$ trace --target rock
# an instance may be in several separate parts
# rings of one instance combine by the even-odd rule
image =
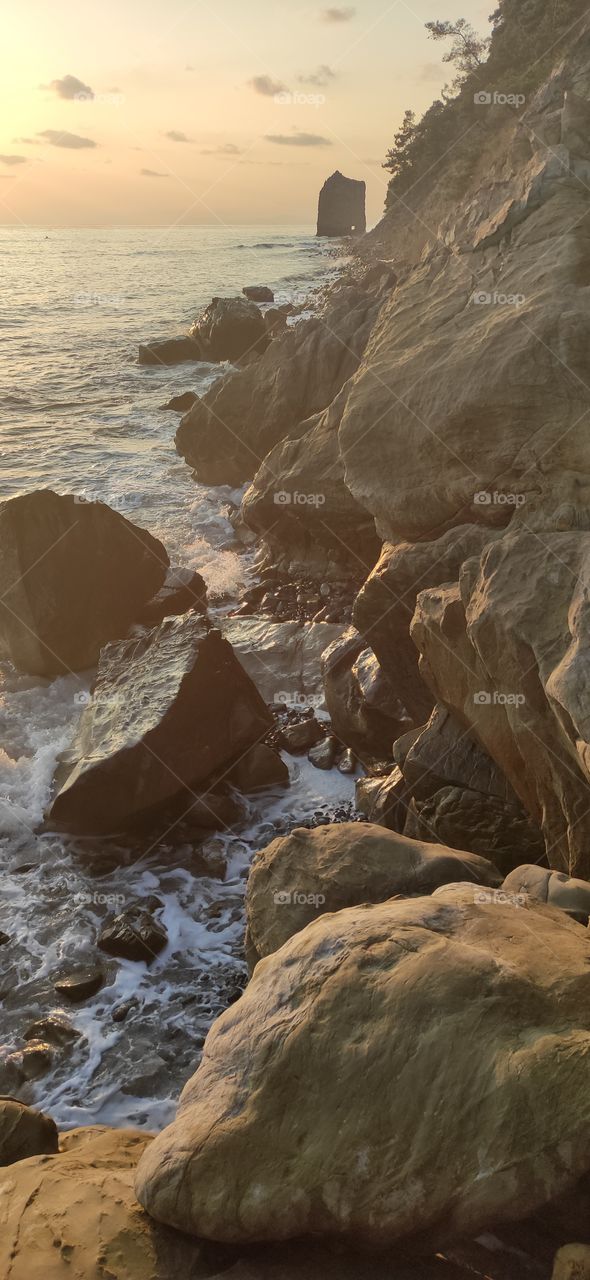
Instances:
[[[191,391],[188,391],[172,397],[165,405],[161,406],[162,410],[167,410],[184,413],[189,410],[198,399],[197,394]]]
[[[266,702],[281,706],[289,706],[300,709],[323,706],[324,698],[321,676],[321,656],[329,644],[342,634],[341,624],[286,622],[276,623],[265,618],[253,617],[249,618],[229,618],[222,623],[223,633],[232,646],[237,657]]]
[[[33,1022],[23,1033],[23,1037],[26,1041],[33,1040],[42,1040],[60,1048],[72,1043],[81,1037],[81,1033],[64,1017],[53,1015],[48,1015]]]
[[[214,1269],[202,1259],[202,1247],[195,1242],[159,1226],[139,1209],[132,1189],[136,1162],[150,1141],[150,1134],[131,1130],[111,1130],[96,1126],[72,1131],[62,1137],[60,1154],[36,1157],[10,1167],[0,1179],[0,1274],[14,1280],[94,1280],[107,1276],[117,1280],[173,1280],[211,1275]]]
[[[0,657],[9,658],[18,668],[48,678],[95,665],[101,648],[109,640],[124,636],[147,600],[162,586],[168,566],[168,557],[160,541],[103,504],[59,495],[47,489],[29,493],[0,503]]]
[[[54,1057],[53,1046],[41,1040],[32,1040],[21,1050],[16,1051],[8,1057],[7,1062],[13,1063],[22,1081],[32,1081],[46,1074],[53,1065]]]
[[[536,900],[561,909],[580,923],[587,925],[590,917],[590,884],[584,880],[568,877],[565,873],[557,872],[533,864],[520,866],[511,871],[504,881],[503,888],[507,893],[518,895],[524,893]]]
[[[168,619],[139,639],[106,646],[101,655],[93,699],[83,713],[75,741],[64,757],[57,777],[59,789],[48,814],[54,825],[90,835],[123,830],[168,803],[194,800],[211,813],[208,794],[200,801],[196,791],[217,771],[228,768],[246,750],[262,738],[271,726],[271,716],[225,639],[217,630],[207,630],[198,614],[191,613]]]
[[[288,317],[283,309],[271,307],[264,313],[265,326],[268,333],[273,336],[286,330],[288,325]]]
[[[389,681],[384,675],[373,652],[365,647],[364,642],[354,628],[350,628],[323,653],[322,666],[326,704],[334,732],[341,742],[351,747],[362,760],[378,755],[391,756],[393,742],[408,723],[408,714],[395,695]]]
[[[340,756],[337,763],[338,770],[343,774],[355,774],[357,766],[357,761],[354,752],[348,747]]]
[[[280,737],[285,750],[293,754],[307,751],[324,737],[324,731],[316,718],[312,716],[291,724],[287,724],[282,727]]]
[[[10,941],[10,937],[11,936],[0,930],[0,946],[6,945]]]
[[[536,856],[545,860],[544,841],[518,801],[511,806],[492,795],[486,796],[479,791],[445,786],[423,802],[413,799],[403,831],[406,835],[420,839],[440,840],[445,845],[452,841],[453,847],[467,849],[491,858],[504,874],[508,873],[522,856]]]
[[[289,782],[289,770],[277,752],[264,743],[259,743],[248,751],[229,774],[229,780],[234,783],[242,793],[249,794],[261,789],[277,786],[287,786]]]
[[[274,295],[270,287],[257,285],[258,286],[247,286],[243,288],[242,292],[247,299],[256,303],[270,303],[274,302]]]
[[[547,905],[478,904],[471,886],[458,897],[437,896],[355,907],[320,917],[258,966],[241,999],[219,1018],[208,1035],[200,1068],[182,1092],[178,1116],[147,1148],[137,1167],[136,1190],[141,1204],[160,1221],[202,1237],[228,1241],[337,1237],[343,1246],[386,1248],[406,1239],[424,1251],[524,1216],[550,1201],[588,1170],[590,1114],[587,1078],[590,1043],[589,940],[581,927]]]
[[[150,627],[158,625],[166,617],[179,615],[193,609],[202,613],[207,609],[207,588],[204,579],[198,572],[185,568],[174,567],[168,570],[163,586],[145,606],[137,619],[142,625]]]
[[[255,365],[222,379],[202,397],[182,420],[176,434],[177,449],[204,483],[240,485],[254,476],[266,454],[298,426],[327,407],[357,369],[381,301],[354,286],[340,285],[331,296],[325,316],[302,321],[274,339]]]
[[[356,784],[356,806],[371,822],[397,832],[404,832],[407,818],[409,804],[411,796],[401,770],[397,767],[384,776],[358,778]]]
[[[335,171],[325,182],[319,196],[317,231],[317,236],[338,237],[347,236],[352,234],[361,235],[366,232],[366,186],[365,182],[348,178],[339,171]]]
[[[12,1098],[0,1098],[0,1166],[4,1167],[37,1155],[50,1155],[58,1152],[58,1132],[54,1121],[48,1116]]]
[[[215,297],[197,322],[192,326],[190,333],[204,348],[209,359],[213,361],[235,361],[243,358],[252,351],[263,352],[269,343],[263,316],[256,304],[239,297],[227,298]]]
[[[168,937],[165,927],[155,920],[151,912],[139,903],[130,906],[104,924],[99,933],[97,943],[98,948],[109,955],[133,961],[145,961],[148,965],[158,956],[168,943]]]
[[[308,758],[315,767],[322,770],[329,770],[333,768],[335,762],[338,745],[337,740],[332,735],[328,735],[321,740],[316,745],[311,747],[308,753]]]
[[[551,1280],[590,1280],[590,1246],[586,1244],[569,1244],[561,1247],[555,1257]]]
[[[68,974],[54,983],[55,991],[71,1003],[80,1003],[94,996],[103,986],[105,979],[104,971],[98,968],[82,968]]]
[[[198,336],[192,332],[190,336],[184,336],[160,341],[156,340],[139,346],[138,363],[148,365],[163,365],[167,366],[190,361],[201,362],[208,358],[208,357]]]
[[[365,902],[378,903],[395,896],[411,897],[431,893],[439,886],[457,880],[473,879],[474,883],[493,888],[501,885],[502,877],[493,865],[485,859],[433,844],[413,841],[376,825],[345,822],[312,828],[295,828],[289,835],[275,839],[254,858],[247,885],[246,908],[248,935],[254,962],[281,947],[289,938],[323,913],[336,911]]]

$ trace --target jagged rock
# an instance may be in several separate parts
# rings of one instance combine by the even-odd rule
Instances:
[[[355,754],[350,748],[346,748],[339,757],[337,761],[337,767],[340,772],[345,775],[355,775],[357,767],[357,760]]]
[[[165,405],[161,406],[162,410],[167,410],[184,413],[189,410],[198,398],[197,394],[191,391],[187,391],[171,398]]]
[[[507,777],[520,800],[544,836],[551,867],[585,877],[590,870],[590,757],[587,696],[587,605],[585,589],[590,532],[546,532],[540,540],[534,532],[506,535],[465,565],[459,583],[420,594],[411,633],[422,655],[421,672],[432,690],[479,739]]]
[[[293,754],[305,752],[323,739],[325,731],[313,715],[297,722],[282,726],[280,734],[281,742],[285,750]]]
[[[571,1186],[590,1166],[590,1099],[587,1086],[590,1041],[589,939],[582,927],[547,905],[475,902],[476,888],[461,893],[359,906],[321,916],[258,966],[244,994],[210,1029],[200,1067],[183,1092],[177,1119],[149,1145],[139,1163],[135,1187],[141,1204],[158,1220],[203,1237],[231,1241],[334,1237],[353,1246],[386,1247],[407,1239],[426,1251],[529,1214]]]
[[[78,969],[57,980],[54,984],[56,992],[71,1003],[80,1003],[90,998],[98,992],[104,984],[105,975],[102,969],[86,967]]]
[[[400,769],[396,768],[385,776],[359,778],[356,783],[356,805],[360,812],[364,814],[370,822],[400,833],[404,832],[407,818],[411,794]]]
[[[289,621],[278,623],[263,617],[230,618],[222,622],[223,633],[232,646],[237,657],[266,702],[280,706],[291,706],[295,708],[320,707],[325,703],[321,675],[321,658],[324,651],[343,631],[342,624]]]
[[[54,1049],[51,1045],[41,1040],[32,1040],[22,1048],[8,1055],[6,1061],[9,1067],[13,1066],[21,1081],[33,1081],[46,1074],[52,1068],[54,1057]]]
[[[254,303],[240,297],[223,298],[215,297],[189,331],[191,337],[201,344],[207,354],[207,358],[213,361],[236,361],[242,359],[251,352],[262,353],[268,344],[268,337],[262,313]]]
[[[508,893],[517,895],[525,893],[536,900],[561,909],[584,925],[588,924],[590,913],[590,884],[585,880],[568,877],[565,873],[557,872],[533,864],[516,867],[505,879],[503,889]]]
[[[319,195],[317,230],[317,236],[336,237],[365,234],[366,229],[366,182],[345,177],[340,171],[335,171],[325,182]]]
[[[81,1033],[66,1019],[60,1016],[50,1015],[35,1020],[24,1032],[22,1037],[26,1040],[43,1040],[57,1047],[61,1048],[72,1043],[81,1037]]]
[[[138,1208],[132,1187],[136,1162],[151,1140],[148,1133],[130,1130],[111,1130],[95,1126],[71,1131],[62,1137],[60,1154],[37,1157],[10,1167],[0,1178],[0,1274],[14,1280],[97,1280],[107,1276],[123,1280],[177,1280],[178,1276],[198,1278],[213,1274],[198,1243],[158,1225]]]
[[[0,1166],[5,1167],[37,1155],[48,1155],[58,1152],[58,1133],[55,1123],[51,1118],[15,1099],[9,1098],[0,1098]]]
[[[279,785],[286,786],[289,782],[289,769],[278,753],[265,743],[259,743],[248,751],[229,774],[229,779],[243,794],[249,794],[258,790]]]
[[[247,299],[256,303],[270,303],[274,302],[274,295],[272,290],[267,286],[247,286],[243,288],[242,292]]]
[[[109,640],[124,636],[147,600],[162,586],[169,560],[161,542],[104,504],[60,495],[45,488],[0,503],[0,657],[9,658],[18,668],[34,674],[50,677],[91,667],[97,660],[101,647]]]
[[[252,864],[247,886],[246,909],[250,954],[254,963],[281,947],[289,938],[323,913],[336,911],[365,902],[381,902],[395,896],[411,897],[432,893],[438,886],[457,880],[472,879],[475,883],[497,888],[503,879],[496,868],[484,858],[435,845],[411,840],[373,824],[339,823],[310,829],[297,827],[287,836],[277,838],[257,854]]]
[[[308,758],[315,767],[322,770],[329,770],[333,768],[335,761],[338,748],[338,744],[336,738],[331,734],[323,738],[315,745],[311,747],[308,753]]]
[[[143,961],[149,964],[158,956],[168,943],[168,937],[165,927],[154,919],[152,912],[140,903],[130,906],[102,926],[97,939],[97,947],[109,955],[135,961]]]
[[[372,650],[366,648],[363,640],[354,628],[350,628],[335,640],[323,654],[322,665],[326,705],[335,734],[343,744],[350,746],[361,760],[377,756],[391,757],[393,742],[408,724],[408,715],[383,672]]]
[[[381,300],[353,286],[339,286],[332,296],[325,317],[302,321],[272,341],[257,363],[222,380],[202,397],[182,420],[176,434],[177,449],[204,483],[240,485],[254,476],[266,454],[298,425],[326,408],[357,369]]]
[[[139,615],[138,620],[141,624],[150,627],[157,625],[166,617],[181,614],[193,609],[205,613],[207,606],[207,586],[201,574],[188,568],[171,567],[167,572],[164,584],[154,597],[147,603]]]
[[[218,630],[207,630],[199,615],[192,613],[168,619],[140,638],[107,646],[101,655],[92,702],[84,710],[73,746],[64,754],[57,776],[59,789],[49,811],[52,824],[89,835],[122,830],[173,801],[199,802],[198,789],[220,769],[227,769],[249,747],[260,741],[271,726],[271,718],[258,692]],[[202,803],[207,807],[210,797],[204,795]]]
[[[202,362],[208,358],[204,350],[203,344],[195,333],[188,336],[183,336],[159,341],[155,340],[139,346],[138,363],[148,365],[172,365],[189,361]]]

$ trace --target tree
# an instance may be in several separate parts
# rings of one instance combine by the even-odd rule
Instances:
[[[463,17],[452,22],[448,20],[427,22],[425,25],[431,38],[438,41],[450,38],[453,42],[451,47],[445,54],[442,60],[446,63],[451,63],[456,66],[459,72],[468,75],[477,70],[484,62],[488,52],[490,43],[489,38],[483,38],[479,37],[473,27]]]
[[[393,177],[398,177],[412,167],[412,153],[417,134],[416,116],[412,110],[405,110],[402,125],[395,135],[392,147],[388,150],[385,161],[382,167],[390,171]]]

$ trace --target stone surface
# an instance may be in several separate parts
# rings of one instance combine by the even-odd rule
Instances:
[[[553,871],[534,864],[518,866],[506,877],[503,887],[507,893],[518,894],[525,893],[535,899],[561,909],[584,925],[588,924],[590,913],[590,884],[585,880],[569,877],[564,873]]]
[[[586,1244],[569,1244],[560,1248],[555,1257],[551,1280],[590,1280],[590,1246]]]
[[[161,409],[178,412],[184,413],[189,410],[198,398],[197,393],[188,391],[172,397]]]
[[[285,750],[293,754],[305,752],[323,739],[324,731],[315,717],[311,716],[297,722],[285,725],[281,730],[281,742]]]
[[[320,193],[318,207],[317,236],[336,237],[365,234],[366,229],[366,182],[345,177],[338,169],[325,182]]]
[[[242,758],[230,773],[229,779],[243,794],[248,794],[264,788],[289,785],[289,769],[278,753],[265,743],[259,743],[250,749]]]
[[[91,998],[101,989],[105,980],[105,975],[102,969],[87,967],[78,969],[56,980],[54,985],[57,993],[71,1003],[80,1003]]]
[[[325,737],[309,750],[308,757],[312,764],[317,768],[323,770],[329,770],[333,768],[335,762],[338,746],[337,740],[331,734]]]
[[[377,659],[354,628],[350,628],[323,653],[322,666],[326,705],[331,721],[333,731],[343,745],[350,746],[363,761],[376,756],[391,758],[393,742],[409,724],[408,714],[394,692]]]
[[[159,1220],[201,1236],[228,1241],[287,1239],[313,1234],[360,1246],[385,1247],[409,1239],[424,1251],[527,1215],[566,1189],[590,1167],[588,1068],[590,1052],[590,940],[582,927],[547,905],[477,902],[481,889],[468,887],[459,893],[355,907],[320,917],[259,965],[241,998],[216,1021],[208,1036],[201,1065],[182,1093],[177,1120],[157,1137],[140,1159],[135,1186],[141,1203]]]
[[[310,829],[298,827],[287,836],[278,838],[255,856],[248,881],[246,903],[248,935],[253,955],[258,959],[278,949],[286,940],[320,915],[365,902],[377,903],[396,896],[409,897],[431,893],[442,884],[470,879],[481,885],[499,887],[503,878],[490,862],[477,856],[436,845],[413,841],[373,824],[339,823]]]
[[[161,587],[169,564],[165,549],[157,539],[102,503],[90,502],[43,489],[1,502],[0,508],[0,657],[9,658],[18,667],[33,674],[51,677],[93,666],[105,642],[124,636],[148,599]]]
[[[130,906],[104,924],[99,933],[97,943],[98,948],[109,955],[135,961],[143,961],[150,964],[167,945],[168,937],[166,930],[162,924],[154,919],[153,913],[139,903]]]
[[[205,612],[207,607],[207,591],[206,584],[201,574],[188,568],[172,567],[168,570],[163,585],[153,598],[146,603],[137,620],[143,625],[150,627],[158,625],[165,617],[178,615],[193,609],[199,612]]]
[[[321,655],[343,630],[341,624],[288,622],[276,623],[262,617],[243,618],[229,618],[223,622],[223,633],[232,646],[237,657],[267,703],[279,706],[324,706],[324,696],[321,675]]]
[[[208,359],[215,361],[234,361],[242,359],[251,352],[263,352],[269,343],[263,316],[258,307],[252,302],[242,297],[221,298],[216,296],[190,330],[190,336],[203,346]]]
[[[274,302],[274,295],[272,290],[267,286],[256,285],[254,286],[244,286],[242,292],[247,299],[256,303],[270,303]]]
[[[103,649],[93,699],[83,712],[76,739],[64,757],[58,774],[58,791],[48,814],[53,824],[89,835],[124,829],[172,801],[192,799],[207,808],[207,796],[199,797],[198,790],[217,772],[229,769],[242,753],[264,737],[272,722],[263,701],[227,642],[217,630],[207,630],[198,614],[190,613],[166,620],[142,637]]]
[[[36,1155],[52,1154],[58,1151],[58,1133],[53,1119],[13,1098],[0,1098],[0,1166],[4,1167]]]
[[[167,339],[161,341],[155,340],[139,346],[138,363],[148,365],[171,365],[191,361],[200,362],[207,359],[202,344],[195,335]]]

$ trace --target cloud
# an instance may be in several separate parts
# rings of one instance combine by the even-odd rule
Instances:
[[[147,168],[142,168],[140,171],[140,175],[145,177],[154,178],[165,178],[169,176],[168,174],[157,171]]]
[[[318,67],[315,72],[311,72],[306,74],[302,74],[297,77],[299,83],[306,84],[318,87],[323,87],[327,86],[329,82],[337,78],[337,73],[331,69],[328,65],[325,64]]]
[[[331,23],[343,23],[352,20],[356,14],[356,10],[351,7],[331,7],[321,11],[321,19],[326,22]]]
[[[12,166],[26,163],[26,157],[15,154],[0,154],[0,162],[5,165]]]
[[[242,149],[230,142],[214,148],[204,149],[201,150],[200,154],[205,155],[231,155],[238,156],[242,154]]]
[[[39,145],[38,140],[27,136],[23,136],[21,137],[17,137],[13,139],[14,144],[15,143],[31,145]]]
[[[54,146],[69,149],[95,148],[97,145],[95,141],[85,137],[65,131],[50,129],[41,131],[39,136],[47,141]]]
[[[332,141],[320,135],[297,131],[289,135],[265,135],[265,140],[275,144],[287,146],[306,147],[328,146],[332,145]]]
[[[164,136],[173,141],[180,143],[188,143],[192,141],[184,132],[172,129],[166,132]]]
[[[252,78],[248,83],[257,94],[268,97],[274,97],[278,94],[287,91],[285,85],[281,82],[274,79],[268,75],[259,75]]]
[[[60,79],[53,80],[47,87],[54,91],[59,98],[67,100],[92,100],[94,97],[94,93],[90,86],[89,86],[76,77],[69,74]]]

